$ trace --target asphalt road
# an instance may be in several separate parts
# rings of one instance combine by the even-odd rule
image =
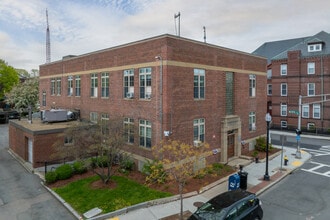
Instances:
[[[0,124],[0,220],[71,220],[76,219],[68,210],[45,189],[42,185],[39,177],[29,172],[8,153],[8,124]]]
[[[303,150],[307,151],[312,154],[312,158],[301,167],[279,183],[259,196],[263,203],[264,219],[271,220],[279,219],[306,220],[330,220],[330,144],[329,140],[314,138],[308,138],[302,138],[302,142]]]

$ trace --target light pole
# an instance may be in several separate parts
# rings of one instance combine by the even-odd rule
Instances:
[[[267,128],[266,145],[266,168],[264,178],[264,180],[269,181],[270,179],[268,172],[268,161],[269,145],[269,125],[272,118],[270,114],[268,112],[265,117],[265,119],[267,123]]]

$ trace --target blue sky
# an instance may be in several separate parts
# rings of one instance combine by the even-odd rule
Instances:
[[[67,55],[78,55],[131,42],[167,33],[176,35],[174,14],[181,13],[181,27],[180,32],[182,37],[203,41],[203,26],[206,26],[206,39],[208,43],[246,52],[252,52],[265,42],[302,37],[314,35],[321,31],[330,32],[330,1],[319,0],[171,0],[0,0],[0,57],[13,67],[27,70],[36,69],[46,61],[46,8],[48,10],[51,44],[51,60],[56,61]]]

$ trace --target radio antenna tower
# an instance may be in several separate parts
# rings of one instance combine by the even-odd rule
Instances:
[[[52,62],[51,61],[51,57],[50,44],[50,33],[48,19],[48,11],[46,8],[46,19],[47,23],[46,36],[46,63]]]

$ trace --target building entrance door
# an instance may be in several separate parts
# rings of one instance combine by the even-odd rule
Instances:
[[[235,135],[234,133],[230,133],[228,132],[227,140],[228,158],[234,157],[235,155]]]

